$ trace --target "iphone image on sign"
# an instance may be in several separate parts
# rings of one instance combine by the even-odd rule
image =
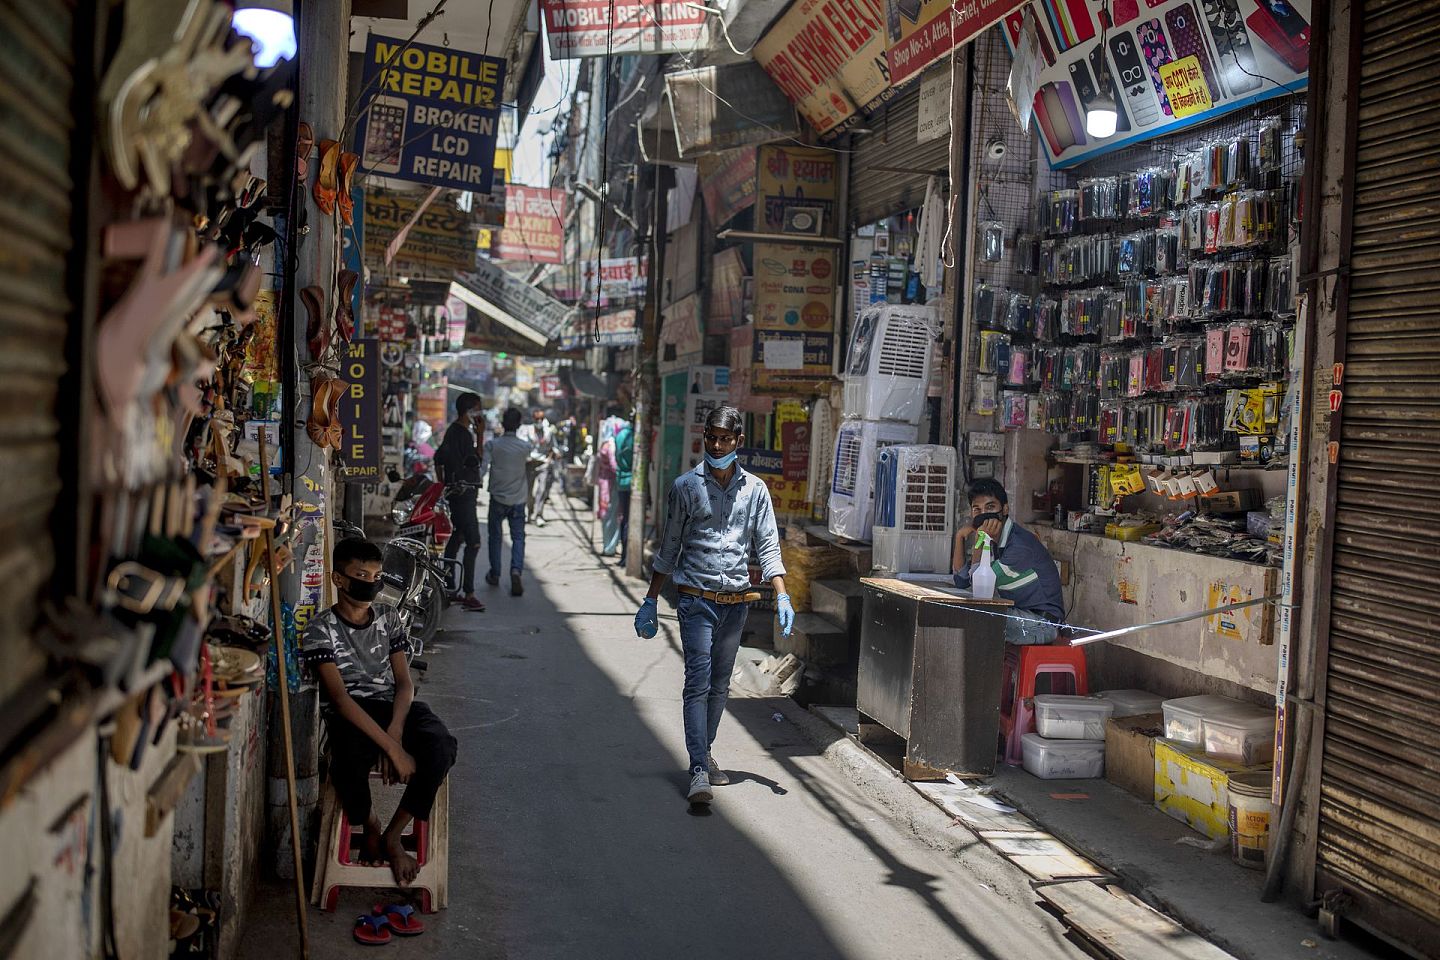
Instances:
[[[379,96],[373,100],[368,110],[363,162],[368,170],[380,173],[397,173],[400,169],[401,157],[406,126],[407,108],[406,101],[395,97]]]
[[[1213,101],[1218,99],[1224,94],[1217,82],[1216,75],[1193,3],[1186,2],[1166,13],[1166,23],[1176,59],[1182,59],[1191,55],[1196,57]]]
[[[1160,67],[1171,62],[1173,58],[1159,19],[1155,18],[1140,25],[1136,32],[1141,54],[1149,70],[1156,96],[1159,100],[1161,109],[1165,115],[1172,116],[1173,114],[1160,72]]]
[[[1139,56],[1132,33],[1123,30],[1115,33],[1109,39],[1112,55],[1116,69],[1115,77],[1117,84],[1124,92],[1127,103],[1138,127],[1143,127],[1155,123],[1159,117],[1156,101]]]
[[[1201,0],[1219,58],[1219,68],[1225,87],[1233,97],[1253,90],[1261,85],[1248,31],[1240,15],[1237,0]]]

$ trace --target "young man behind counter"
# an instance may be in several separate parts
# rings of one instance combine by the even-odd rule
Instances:
[[[995,574],[997,595],[1013,602],[1012,619],[1006,620],[1005,641],[1017,644],[1043,644],[1053,642],[1056,636],[1056,625],[1063,621],[1065,613],[1062,589],[1056,564],[1045,546],[1033,533],[1016,523],[1011,516],[1006,491],[997,480],[981,479],[971,483],[967,491],[970,507],[970,521],[956,532],[952,555],[952,570],[956,587],[970,589],[974,570],[983,556],[976,534],[983,531],[991,541],[991,567]]]

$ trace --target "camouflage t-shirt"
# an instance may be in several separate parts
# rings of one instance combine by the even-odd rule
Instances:
[[[408,651],[408,635],[402,620],[395,608],[375,604],[369,624],[361,626],[347,623],[333,607],[316,616],[308,625],[302,641],[301,657],[313,670],[319,663],[330,662],[335,664],[346,689],[352,698],[370,698],[392,700],[394,696],[394,677],[389,657],[394,653]]]

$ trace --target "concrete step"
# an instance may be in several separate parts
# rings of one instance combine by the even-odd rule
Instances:
[[[863,587],[857,580],[841,579],[816,580],[810,586],[811,609],[813,613],[827,617],[837,624],[843,624],[849,630],[857,629],[863,606]]]
[[[793,653],[808,664],[838,666],[846,666],[850,659],[850,635],[846,628],[823,616],[813,613],[798,613],[790,637],[781,636],[777,618],[774,630],[774,648],[778,655]]]

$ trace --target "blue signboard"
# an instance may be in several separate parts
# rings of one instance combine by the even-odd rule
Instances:
[[[363,172],[430,185],[482,193],[491,193],[506,61],[453,48],[426,45],[372,34],[366,44],[362,88],[370,99],[356,136]]]

